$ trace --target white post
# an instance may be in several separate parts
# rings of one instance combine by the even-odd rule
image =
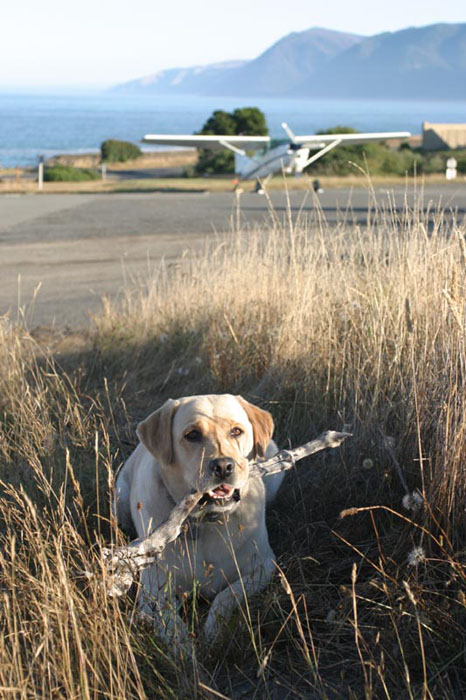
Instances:
[[[105,181],[106,179],[107,171],[107,167],[106,163],[102,163],[101,166],[101,170],[102,180]]]
[[[38,189],[41,190],[43,189],[43,184],[44,164],[44,160],[43,156],[39,156],[38,173]]]
[[[455,158],[451,157],[447,160],[446,165],[446,179],[449,180],[455,179],[457,175],[457,162]]]

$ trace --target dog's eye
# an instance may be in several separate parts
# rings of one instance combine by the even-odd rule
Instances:
[[[232,429],[230,434],[234,437],[238,437],[243,434],[244,431],[240,428],[238,427],[236,427]]]
[[[193,442],[197,442],[201,440],[202,438],[202,434],[199,430],[195,429],[188,431],[188,433],[183,437],[189,441]]]

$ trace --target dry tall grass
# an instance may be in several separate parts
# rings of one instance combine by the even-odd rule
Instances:
[[[196,260],[154,270],[149,280],[136,284],[116,306],[108,302],[84,350],[53,357],[21,329],[2,326],[0,377],[2,459],[4,466],[2,581],[3,619],[0,631],[0,688],[12,697],[214,697],[213,691],[228,697],[328,697],[453,698],[466,693],[465,660],[466,595],[465,336],[466,249],[465,226],[441,211],[427,213],[419,197],[412,208],[372,207],[366,228],[349,225],[344,214],[338,227],[329,228],[317,206],[311,218],[280,220],[273,211],[267,230],[237,231]],[[223,643],[207,651],[198,642],[198,657],[171,659],[152,631],[137,623],[131,598],[119,603],[108,599],[98,579],[86,580],[79,572],[99,565],[94,543],[119,537],[109,518],[108,495],[114,472],[135,443],[131,424],[168,397],[209,391],[240,392],[273,412],[279,442],[296,444],[327,428],[351,427],[354,437],[343,449],[319,458],[290,475],[269,518],[269,532],[281,568],[275,582],[226,628]]]

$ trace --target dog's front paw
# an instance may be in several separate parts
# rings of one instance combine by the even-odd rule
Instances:
[[[202,630],[202,636],[204,640],[207,644],[211,644],[215,639],[220,632],[224,622],[224,617],[212,605],[211,609],[210,609]]]
[[[138,621],[148,627],[151,627],[156,634],[169,646],[175,647],[176,646],[183,647],[190,644],[191,640],[187,627],[181,618],[173,608],[167,601],[140,601],[140,607],[137,613],[137,617]]]

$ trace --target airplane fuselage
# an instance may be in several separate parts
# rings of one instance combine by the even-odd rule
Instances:
[[[307,147],[300,147],[296,148],[288,143],[284,143],[267,150],[265,153],[252,157],[235,154],[235,170],[244,180],[255,179],[262,179],[276,172],[282,171],[287,174],[297,173],[298,174],[302,172],[308,158],[310,149]]]

